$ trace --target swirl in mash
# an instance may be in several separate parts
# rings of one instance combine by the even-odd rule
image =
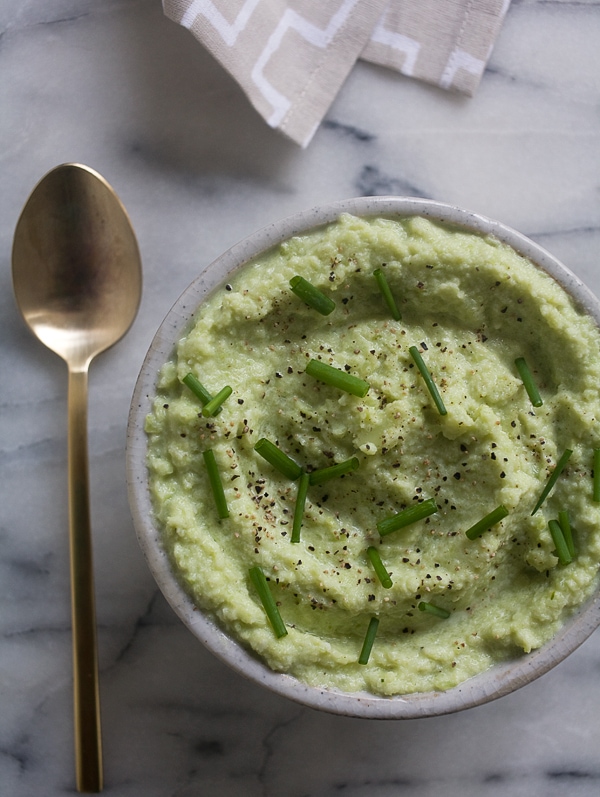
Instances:
[[[599,446],[600,334],[557,283],[500,241],[414,217],[405,220],[343,216],[334,224],[290,240],[239,271],[200,306],[190,330],[162,371],[152,412],[147,419],[148,463],[154,507],[175,572],[196,603],[271,667],[317,686],[387,695],[447,689],[497,662],[544,645],[596,588],[600,550],[600,507],[591,498],[592,449]],[[357,456],[361,465],[352,474],[309,488],[300,544],[290,542],[297,486],[255,453],[254,444],[265,436],[305,469],[319,468]],[[363,399],[309,378],[304,367],[314,358],[365,379],[371,387]],[[262,567],[289,633],[276,639],[248,575],[253,565]],[[438,513],[381,539],[375,524],[397,511],[433,497]],[[226,384],[234,390],[216,418],[204,418],[197,398],[180,381],[191,371],[213,394]],[[547,523],[567,510],[574,529],[576,553],[572,564],[560,566]],[[289,280],[299,273],[335,301],[335,311],[324,317],[303,303],[290,291]],[[215,452],[230,516],[219,522],[201,453],[208,447]],[[418,346],[440,391],[448,414],[439,414],[409,353],[409,346]],[[560,456],[567,447],[573,454],[541,510],[532,516],[532,508]],[[509,516],[473,541],[465,537],[465,530],[501,503]],[[525,356],[544,401],[534,409],[513,363]],[[403,317],[393,321],[372,274],[378,267],[383,270]],[[365,551],[375,545],[394,583],[388,590],[381,585]],[[371,616],[381,621],[367,666],[357,663]],[[449,611],[447,620],[417,610],[422,600]]]

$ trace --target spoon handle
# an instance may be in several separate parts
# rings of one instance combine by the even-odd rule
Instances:
[[[103,779],[96,628],[89,490],[87,436],[87,395],[88,375],[87,366],[80,369],[70,368],[69,373],[68,396],[68,465],[71,597],[73,647],[74,702],[74,720],[77,787],[80,792],[101,792]]]

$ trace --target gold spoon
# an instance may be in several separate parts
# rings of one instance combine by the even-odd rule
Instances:
[[[50,171],[35,187],[24,208],[16,226],[12,256],[13,284],[18,305],[27,324],[43,343],[66,361],[68,368],[68,467],[71,593],[73,644],[75,741],[77,788],[83,792],[100,792],[103,782],[95,609],[90,514],[87,439],[87,389],[89,364],[95,356],[115,343],[126,333],[135,318],[141,297],[141,262],[136,239],[126,212],[111,186],[95,171],[79,164],[63,164]]]

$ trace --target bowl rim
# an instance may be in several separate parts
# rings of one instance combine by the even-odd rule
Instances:
[[[600,302],[578,277],[549,252],[516,230],[498,221],[462,208],[428,199],[410,197],[378,196],[347,199],[305,210],[265,226],[231,247],[198,274],[178,298],[161,324],[143,361],[132,398],[127,425],[126,475],[129,502],[137,538],[153,577],[170,606],[192,633],[218,658],[244,677],[303,705],[337,714],[363,718],[408,719],[442,715],[483,704],[514,691],[533,681],[557,665],[586,640],[600,624],[600,589],[581,607],[545,646],[516,659],[496,665],[448,690],[386,697],[363,692],[349,693],[308,685],[287,674],[277,673],[227,634],[211,617],[198,609],[176,578],[161,542],[161,533],[154,521],[146,474],[146,439],[144,421],[156,391],[158,370],[173,353],[175,345],[188,329],[201,302],[236,270],[283,241],[336,220],[342,214],[347,213],[366,218],[375,216],[400,217],[419,216],[485,235],[492,235],[510,246],[556,280],[600,328]]]

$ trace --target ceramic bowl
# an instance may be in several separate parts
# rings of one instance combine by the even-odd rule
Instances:
[[[332,221],[345,212],[365,217],[382,215],[403,217],[417,215],[456,225],[481,234],[492,234],[551,275],[600,326],[600,303],[578,278],[549,253],[521,234],[498,222],[469,211],[423,199],[394,197],[372,197],[352,199],[309,210],[267,226],[231,248],[204,270],[184,292],[163,321],[144,360],[132,400],[128,426],[127,469],[129,498],[137,536],[153,576],[169,604],[187,627],[210,651],[242,675],[274,692],[313,708],[355,717],[389,719],[414,718],[445,714],[482,704],[512,692],[546,673],[584,642],[600,623],[600,593],[596,592],[551,641],[540,649],[511,661],[499,664],[447,691],[420,693],[391,697],[380,697],[365,693],[346,693],[307,685],[288,675],[274,672],[229,636],[207,615],[198,610],[177,580],[161,541],[161,534],[153,519],[145,460],[147,443],[144,431],[144,419],[150,409],[159,369],[172,355],[177,341],[185,334],[196,310],[206,296],[225,281],[231,273],[265,251],[291,237]]]

